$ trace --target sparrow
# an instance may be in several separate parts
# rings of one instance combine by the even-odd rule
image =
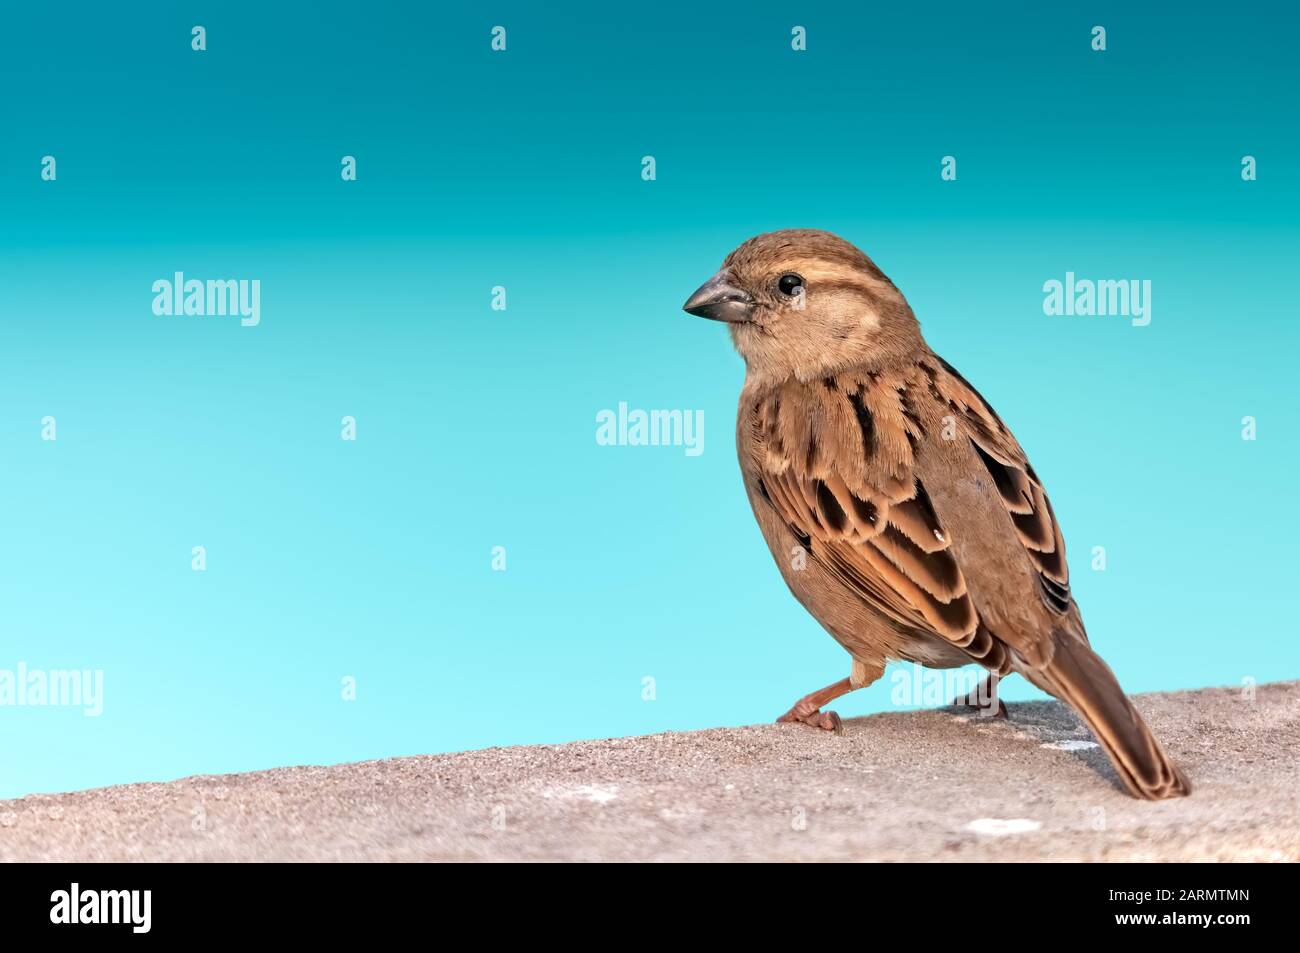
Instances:
[[[1125,787],[1135,797],[1153,800],[1190,794],[1189,782],[1164,752],[1103,659],[1092,650],[1071,589],[1062,534],[1041,480],[1007,425],[963,376],[930,349],[904,296],[869,257],[852,244],[824,230],[794,229],[762,234],[741,244],[683,306],[689,314],[725,322],[747,369],[738,407],[737,447],[744,485],[758,525],[792,594],[851,656],[850,676],[801,698],[780,720],[838,731],[839,717],[823,709],[833,700],[880,678],[889,659],[948,669],[976,662],[989,671],[985,697],[1000,678],[1015,672],[1075,709],[1104,748]]]

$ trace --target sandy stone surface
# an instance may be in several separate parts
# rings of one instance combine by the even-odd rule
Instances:
[[[0,860],[329,860],[690,860],[1054,860],[1300,860],[1300,681],[1259,686],[1252,701],[1237,688],[1139,696],[1137,704],[1194,784],[1192,798],[1150,805],[1125,796],[1102,754],[1072,714],[1057,703],[1012,704],[1010,721],[986,719],[949,709],[876,715],[847,721],[841,737],[797,726],[761,726],[395,759],[327,767],[294,767],[239,775],[199,777],[0,802]]]

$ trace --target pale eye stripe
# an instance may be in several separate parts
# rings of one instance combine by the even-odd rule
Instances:
[[[796,273],[802,276],[810,290],[850,290],[865,295],[877,295],[887,286],[859,268],[828,266],[821,262],[789,262],[777,271],[776,274]]]

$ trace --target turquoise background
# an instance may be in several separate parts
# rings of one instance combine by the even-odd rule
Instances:
[[[977,385],[1015,430],[1049,488],[1071,550],[1074,586],[1094,641],[1132,692],[1300,676],[1300,641],[1294,624],[1298,202],[1295,17],[1285,6],[1180,4],[1177,15],[1121,3],[927,5],[886,9],[818,4],[495,5],[481,12],[423,4],[9,4],[0,32],[0,667],[103,668],[104,715],[57,708],[0,708],[0,796],[277,766],[769,721],[805,692],[848,674],[848,658],[785,591],[744,501],[732,441],[742,369],[722,327],[683,315],[679,305],[743,238],[786,225],[828,228],[861,245],[907,294],[932,345]],[[261,279],[262,322],[153,316],[151,283],[179,269],[191,277]],[[1043,316],[1042,283],[1066,274],[1153,281],[1152,321]],[[597,446],[594,415],[616,405],[704,410],[705,449]],[[847,716],[890,708],[887,679],[835,706]],[[357,156],[359,181],[340,181],[340,156]],[[808,27],[808,52],[790,51],[792,25]],[[508,27],[508,52],[489,51],[494,24]],[[1107,26],[1109,50],[1090,51],[1092,25]],[[207,546],[208,571],[190,571],[191,546]],[[357,417],[358,441],[339,440],[341,416]],[[941,156],[957,157],[958,181],[940,181]],[[208,51],[190,50],[192,25],[208,28]],[[1259,181],[1241,181],[1244,154],[1258,157]],[[39,439],[43,416],[58,418],[58,442]],[[656,156],[658,181],[641,180],[641,156]],[[488,307],[496,284],[508,287],[508,311]],[[39,178],[45,154],[58,158],[58,181]],[[490,570],[494,545],[507,547],[508,571]],[[1258,418],[1258,440],[1240,439],[1244,415]],[[357,701],[340,700],[342,677],[357,678]],[[1095,545],[1107,548],[1107,571],[1089,569]],[[645,675],[656,678],[657,700],[641,700]],[[1003,697],[1034,694],[1014,679]]]

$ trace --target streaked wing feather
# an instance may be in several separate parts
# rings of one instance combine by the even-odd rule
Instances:
[[[901,626],[935,634],[960,645],[970,645],[977,635],[978,618],[963,577],[924,488],[914,475],[913,443],[922,436],[919,424],[908,407],[905,388],[867,376],[835,378],[817,385],[793,384],[774,392],[758,410],[760,481],[768,498],[797,537],[809,539],[813,555],[869,603]]]
[[[988,403],[955,369],[941,359],[935,358],[943,371],[922,365],[930,379],[931,392],[958,413],[964,430],[998,490],[1019,539],[1039,574],[1044,601],[1057,613],[1067,612],[1071,603],[1068,570],[1062,533],[1045,492],[1019,444]]]

